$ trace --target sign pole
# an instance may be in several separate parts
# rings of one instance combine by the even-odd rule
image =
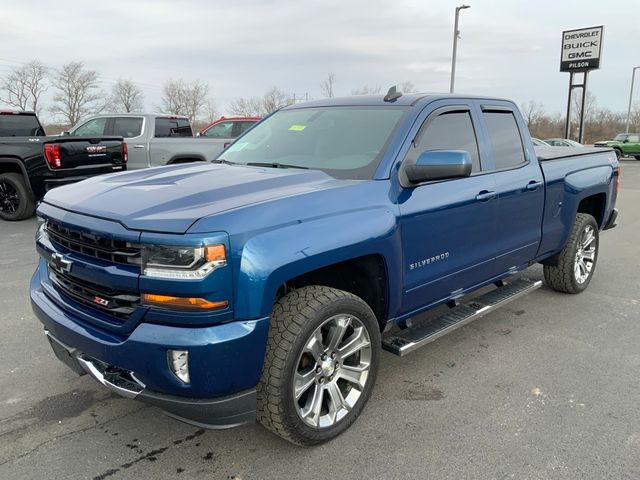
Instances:
[[[589,71],[588,70],[584,72],[584,76],[582,88],[582,94],[581,107],[579,129],[579,137],[578,142],[583,143],[584,118],[585,116],[585,108],[587,93],[587,83],[588,75]]]
[[[570,71],[569,85],[566,116],[565,125],[564,138],[569,139],[570,127],[571,100],[573,85],[574,73]]]

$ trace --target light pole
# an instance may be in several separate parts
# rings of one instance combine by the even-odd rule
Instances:
[[[626,128],[625,133],[629,133],[630,115],[631,111],[633,94],[635,73],[636,69],[640,69],[640,66],[637,66],[633,68],[632,73],[632,78],[630,92],[629,100],[627,117],[626,122]]]
[[[451,70],[450,89],[450,93],[454,93],[455,73],[456,64],[457,48],[457,42],[460,32],[458,27],[459,23],[459,16],[460,10],[470,8],[470,6],[464,4],[455,8],[455,14],[454,30],[453,41],[452,64]]]

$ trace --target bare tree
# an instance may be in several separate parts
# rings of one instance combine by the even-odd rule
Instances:
[[[334,86],[336,81],[336,77],[334,73],[330,72],[324,80],[320,83],[321,92],[324,97],[330,98],[334,98]]]
[[[265,93],[262,100],[262,110],[264,115],[267,115],[279,109],[291,104],[293,102],[286,93],[278,87],[274,86]]]
[[[521,105],[520,108],[523,117],[529,128],[531,128],[539,122],[545,115],[545,110],[543,105],[539,102],[532,100]]]
[[[262,99],[259,97],[252,97],[250,98],[240,98],[232,101],[228,109],[231,114],[241,116],[262,116],[263,112],[262,107]]]
[[[270,89],[261,97],[240,98],[232,101],[229,107],[230,113],[241,116],[265,116],[281,108],[293,103],[293,100],[284,91],[275,86]]]
[[[117,112],[124,112],[128,113],[142,110],[144,103],[144,96],[142,90],[131,80],[119,78],[116,84],[113,85],[110,100],[110,107]]]
[[[352,95],[358,95],[379,94],[381,91],[381,86],[369,87],[369,85],[363,85],[362,87],[352,90]]]
[[[414,93],[418,92],[414,84],[410,81],[406,81],[402,83],[400,91],[406,94],[410,93]]]
[[[85,69],[83,62],[71,62],[62,66],[53,78],[53,84],[57,91],[54,97],[54,104],[51,109],[52,113],[61,115],[68,125],[74,125],[87,114],[98,112],[105,107],[98,102],[104,96],[98,93],[98,75],[96,71]]]
[[[210,123],[216,120],[220,116],[217,110],[217,106],[215,100],[209,97],[205,103],[205,120]]]
[[[195,122],[196,119],[206,103],[209,90],[209,85],[196,80],[190,84],[181,79],[177,80],[171,79],[163,86],[162,104],[161,108],[163,112],[171,114],[178,114],[188,116],[191,122]]]
[[[48,71],[47,67],[36,59],[22,66],[14,69],[13,69],[9,75],[3,79],[0,85],[0,91],[2,91],[1,101],[11,106],[24,110],[29,109],[39,113],[39,102],[41,94],[49,88],[46,79]]]

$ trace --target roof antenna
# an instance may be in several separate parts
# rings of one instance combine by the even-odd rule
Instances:
[[[390,87],[387,93],[384,98],[385,103],[386,102],[393,102],[395,101],[402,96],[402,92],[398,92],[395,85],[391,87]]]

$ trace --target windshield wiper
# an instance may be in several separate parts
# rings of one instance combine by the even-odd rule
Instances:
[[[231,162],[227,160],[223,159],[215,159],[217,160],[212,160],[211,164],[212,163],[221,164],[233,165],[237,165],[237,163]]]
[[[296,165],[280,163],[278,162],[250,162],[245,165],[252,166],[257,166],[275,168],[288,168],[305,169],[309,169],[308,167]]]

